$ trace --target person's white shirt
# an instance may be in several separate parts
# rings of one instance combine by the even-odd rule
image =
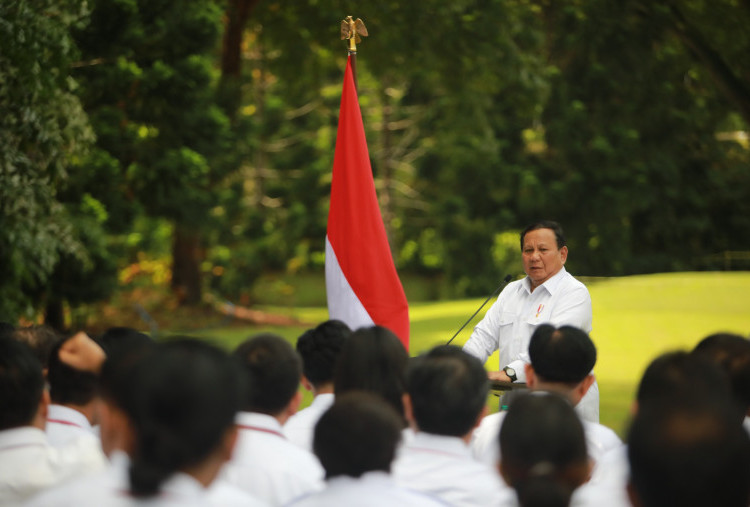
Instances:
[[[289,504],[290,507],[347,507],[351,506],[364,507],[382,507],[387,506],[422,507],[441,506],[450,505],[424,493],[397,486],[389,474],[382,472],[368,472],[357,478],[346,476],[338,476],[327,480],[325,489],[302,496]]]
[[[622,445],[604,454],[599,461],[590,480],[575,491],[571,500],[571,506],[580,507],[594,507],[604,505],[608,507],[630,507],[631,504],[627,493],[627,484],[629,477],[629,464],[627,456],[627,445]]]
[[[588,333],[592,331],[592,307],[590,295],[585,285],[570,275],[563,266],[560,271],[532,291],[530,277],[509,283],[475,328],[471,336],[462,349],[478,358],[484,363],[493,352],[498,350],[500,367],[510,366],[515,372],[519,382],[525,382],[524,365],[530,363],[528,352],[530,337],[539,325],[547,323],[556,326],[569,325],[579,328]],[[586,421],[599,422],[599,387],[595,381],[576,409]]]
[[[78,441],[60,448],[49,445],[44,430],[31,426],[24,426],[0,431],[0,505],[17,505],[44,490],[75,477],[96,472],[105,466],[101,455],[91,452],[90,447],[80,445]]]
[[[313,438],[315,425],[326,410],[331,407],[334,402],[335,396],[333,393],[323,393],[316,396],[309,406],[293,415],[287,420],[283,426],[284,433],[290,442],[310,452],[313,452]]]
[[[303,494],[322,489],[324,472],[319,462],[315,456],[288,441],[284,435],[282,427],[276,418],[265,414],[246,412],[240,412],[236,419],[239,430],[239,436],[232,458],[223,469],[222,476],[230,483],[250,493],[271,505],[282,505]]]
[[[500,458],[499,437],[499,432],[507,412],[501,411],[484,417],[472,435],[470,446],[473,455],[476,459],[485,463],[489,466],[493,466],[497,464]],[[596,471],[600,462],[606,453],[623,446],[622,442],[615,432],[609,428],[600,424],[582,420],[586,441],[587,451],[594,464],[594,471]]]
[[[213,507],[263,507],[268,505],[239,489],[216,479],[207,489],[192,477],[182,473],[178,473],[169,478],[160,489],[160,493],[155,497],[147,499],[137,499],[128,494],[129,486],[128,470],[130,463],[129,457],[123,451],[114,451],[111,456],[107,468],[97,473],[52,488],[33,498],[25,507],[65,507],[73,505],[82,507],[97,506],[120,507],[142,505],[154,506],[169,505],[197,505]]]
[[[473,506],[496,505],[503,496],[510,494],[509,488],[501,481],[496,468],[488,466],[474,459],[466,442],[462,438],[431,434],[417,431],[411,442],[403,447],[392,467],[392,474],[397,484],[403,487],[414,489],[439,498],[450,505]]]
[[[48,407],[48,411],[45,430],[49,444],[55,446],[62,446],[80,438],[89,439],[99,442],[96,432],[86,416],[82,413],[71,408],[61,405],[52,403]]]

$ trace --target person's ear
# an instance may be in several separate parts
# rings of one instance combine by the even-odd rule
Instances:
[[[304,388],[308,391],[313,392],[314,388],[312,384],[309,380],[305,375],[302,375],[301,379],[301,383]]]
[[[567,258],[568,252],[567,246],[562,246],[564,247],[560,248],[560,252],[562,264],[565,264]]]
[[[526,384],[529,389],[533,389],[536,385],[537,381],[533,367],[530,363],[526,363],[528,364],[524,364],[524,368],[526,379]]]
[[[416,421],[414,417],[413,411],[413,407],[411,398],[407,392],[402,395],[402,402],[404,409],[404,416],[410,427],[416,431],[418,429]]]

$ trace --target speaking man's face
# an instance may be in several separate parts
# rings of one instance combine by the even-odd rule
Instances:
[[[556,238],[553,230],[545,228],[528,232],[524,237],[524,241],[522,253],[525,274],[529,275],[533,289],[545,282],[561,270],[567,258],[567,247],[558,248]]]

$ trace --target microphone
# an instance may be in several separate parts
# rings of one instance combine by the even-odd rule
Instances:
[[[512,280],[512,276],[509,273],[503,280],[501,284],[482,304],[474,313],[461,327],[445,345],[449,345],[455,338],[464,328],[479,312],[487,303],[490,299],[494,297]]]

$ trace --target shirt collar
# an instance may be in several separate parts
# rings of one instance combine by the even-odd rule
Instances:
[[[92,427],[85,415],[74,409],[62,405],[54,404],[50,404],[48,410],[47,421],[55,423],[68,424],[82,428],[91,431]]]
[[[278,420],[272,416],[265,414],[253,412],[239,412],[235,418],[235,423],[239,426],[257,427],[270,432],[282,433],[282,427]]]
[[[6,449],[19,446],[36,445],[41,445],[46,447],[48,445],[46,435],[43,431],[38,428],[31,426],[21,426],[23,427],[14,428],[0,431],[0,451]]]
[[[557,273],[540,285],[534,290],[537,290],[543,288],[551,295],[553,295],[564,277],[566,276],[567,272],[564,266],[563,266],[558,273]],[[522,287],[529,294],[531,294],[531,280],[527,275],[520,287]]]
[[[417,431],[412,440],[407,447],[412,450],[419,450],[441,454],[453,455],[467,458],[471,458],[471,451],[467,444],[459,437],[440,435]]]

